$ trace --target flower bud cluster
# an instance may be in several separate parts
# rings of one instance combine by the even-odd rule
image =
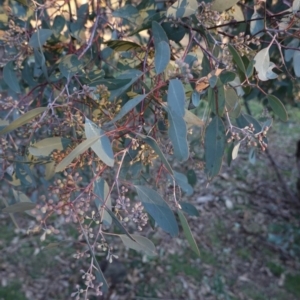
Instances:
[[[177,65],[179,70],[178,70],[177,74],[180,74],[183,79],[184,82],[187,83],[191,80],[193,79],[193,75],[191,74],[191,70],[188,63],[187,63],[180,59],[177,59],[175,62],[176,66]]]
[[[198,12],[195,15],[199,23],[198,22],[198,26],[203,25],[206,27],[209,27],[217,25],[220,21],[221,17],[220,13],[211,9],[211,3],[206,3],[203,1],[202,1],[199,6]]]

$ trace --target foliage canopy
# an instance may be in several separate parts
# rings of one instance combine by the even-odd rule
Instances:
[[[283,102],[295,105],[297,100],[288,100],[297,86],[300,75],[299,20],[300,0],[293,0],[290,6],[272,1],[257,1],[217,0],[212,1],[180,0],[173,3],[151,0],[146,0],[108,5],[101,1],[68,6],[62,1],[12,1],[5,1],[0,12],[1,46],[0,50],[2,69],[0,109],[1,177],[10,187],[14,200],[2,211],[9,213],[24,211],[35,218],[43,238],[55,232],[48,228],[55,215],[61,215],[66,222],[75,222],[86,241],[86,251],[91,251],[90,281],[98,280],[97,293],[107,290],[107,285],[98,263],[98,252],[105,252],[109,261],[115,257],[109,244],[117,235],[126,246],[151,256],[156,254],[155,246],[147,237],[135,233],[149,224],[154,229],[157,225],[172,236],[179,235],[178,221],[192,249],[199,255],[199,251],[185,216],[199,214],[190,203],[181,201],[181,193],[191,196],[197,173],[191,168],[185,173],[178,163],[194,162],[194,168],[203,169],[209,182],[218,175],[224,160],[230,165],[241,149],[248,151],[249,161],[253,163],[258,153],[266,150],[268,144],[267,133],[273,122],[272,115],[286,122],[287,115]],[[252,118],[250,111],[242,112],[242,105],[255,98],[262,103],[263,112],[260,119]],[[85,293],[91,288],[90,282],[86,288]],[[73,295],[79,297],[80,291]]]

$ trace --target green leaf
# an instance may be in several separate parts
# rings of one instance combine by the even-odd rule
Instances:
[[[217,86],[213,89],[210,87],[208,90],[208,99],[211,108],[214,113],[220,115],[218,116],[222,116],[224,112],[225,106],[225,97],[224,84],[218,78],[217,82]]]
[[[36,205],[34,203],[30,202],[19,202],[2,209],[2,212],[6,213],[10,213],[23,212],[27,210],[31,210],[31,209],[35,208]]]
[[[144,136],[146,135],[140,134],[138,132],[138,136],[150,146],[160,158],[164,165],[171,175],[173,175],[173,171],[169,163],[158,145],[156,141],[156,140],[149,136]]]
[[[187,196],[191,196],[192,195],[194,191],[193,192],[193,187],[188,183],[188,179],[187,179],[186,175],[183,174],[178,172],[174,171],[174,177],[175,181],[180,187]]]
[[[237,51],[232,45],[228,44],[228,48],[232,56],[234,61],[238,67],[244,74],[246,73],[246,69],[242,59],[238,52]]]
[[[53,30],[47,29],[40,29],[36,31],[38,32],[33,33],[29,41],[29,45],[34,48],[39,48],[43,46],[51,35],[53,34]]]
[[[249,63],[249,64],[246,71],[246,75],[248,78],[252,77],[254,70],[254,64],[255,64],[254,60],[251,60]]]
[[[113,120],[109,122],[109,124],[114,123],[118,121],[131,111],[133,109],[142,101],[146,98],[147,94],[143,94],[145,95],[139,95],[130,100],[123,105],[120,111],[117,115]]]
[[[100,139],[100,136],[95,136],[85,140],[81,143],[70,153],[56,166],[55,171],[55,172],[59,172],[64,170],[71,162],[95,143]]]
[[[4,67],[3,72],[3,78],[5,82],[11,90],[17,93],[20,93],[21,91],[18,79],[17,80],[16,72],[14,69],[14,65],[13,61],[9,61]]]
[[[53,25],[52,27],[55,32],[55,34],[59,35],[64,28],[66,23],[66,21],[64,17],[65,16],[59,15],[58,15],[54,18]]]
[[[286,110],[283,104],[282,103],[276,96],[272,95],[267,95],[267,98],[272,109],[275,114],[284,122],[288,120],[288,118]]]
[[[285,61],[288,62],[293,58],[295,52],[299,52],[300,51],[296,51],[293,49],[285,49],[284,53]],[[299,44],[299,39],[295,38],[291,40],[286,46],[287,48],[291,47],[289,48],[298,48]]]
[[[173,236],[178,236],[178,225],[175,217],[172,211],[168,205],[157,192],[147,187],[143,186],[135,186],[139,199],[142,203],[146,210],[152,217],[158,225],[164,230],[169,233]]]
[[[300,51],[298,50],[299,51],[295,51],[293,57],[293,66],[295,74],[298,77],[300,77]]]
[[[199,93],[195,90],[192,92],[191,101],[192,99],[192,104],[196,107],[198,107],[201,101],[201,94]]]
[[[232,141],[227,148],[227,163],[229,167],[230,167],[232,160],[232,152],[234,147],[234,143]]]
[[[114,163],[114,155],[109,138],[108,138],[103,130],[98,126],[87,118],[85,118],[85,133],[87,138],[91,138],[96,136],[100,137],[91,147],[92,149],[103,162],[107,165],[111,167],[113,167]]]
[[[187,172],[186,177],[187,175],[188,182],[191,186],[195,186],[195,185],[197,182],[197,176],[196,172],[192,169],[189,169]]]
[[[183,85],[181,81],[177,79],[171,79],[169,83],[167,99],[168,107],[172,109],[178,116],[183,117],[185,114],[185,93]]]
[[[34,155],[35,156],[49,156],[53,150],[64,150],[70,144],[71,140],[69,139],[58,137],[50,137],[52,138],[47,138],[40,141],[36,143],[31,145],[28,149],[30,154]]]
[[[188,223],[184,215],[181,211],[182,210],[177,210],[177,211],[180,221],[182,227],[184,232],[184,234],[192,250],[200,257],[200,252],[196,242],[191,231]]]
[[[159,74],[163,72],[166,68],[169,63],[170,59],[170,49],[169,44],[164,41],[160,41],[155,48],[155,61],[154,59],[155,65],[155,70],[157,74]]]
[[[82,64],[81,61],[79,61],[77,56],[73,54],[70,54],[63,57],[59,64],[59,69],[63,76],[69,79],[77,73],[81,72],[82,68]]]
[[[178,0],[169,7],[166,14],[167,18],[172,18],[176,19],[179,18],[188,17],[196,13],[198,9],[198,2],[195,0]]]
[[[26,124],[37,116],[43,112],[47,110],[47,107],[41,107],[33,109],[32,110],[24,114],[19,118],[14,121],[6,127],[0,131],[0,135],[2,135],[12,131],[20,127],[25,124]]]
[[[129,41],[119,40],[111,40],[106,43],[108,47],[109,47],[115,51],[128,51],[141,49],[141,47],[140,45]]]
[[[185,122],[183,118],[173,111],[173,109],[168,107],[167,109],[168,115],[169,127],[168,131],[169,137],[172,143],[174,151],[174,155],[181,161],[185,161],[188,159],[189,155],[189,149],[187,139],[187,127]]]
[[[236,77],[236,73],[229,71],[224,71],[226,72],[222,72],[219,77],[222,83],[225,84],[230,83],[228,82],[234,81],[235,77]]]
[[[197,216],[198,218],[199,214],[199,213],[195,206],[190,203],[186,202],[181,202],[180,200],[179,204],[182,210],[186,213],[191,216]]]
[[[161,24],[168,37],[168,39],[178,43],[183,39],[187,31],[186,28],[180,25],[179,25],[176,27],[174,27],[172,22],[165,22]]]
[[[161,25],[155,21],[153,21],[152,24],[152,32],[154,41],[155,49],[159,43],[163,41],[167,43],[168,45],[169,41],[167,36],[166,33]]]
[[[148,239],[140,235],[134,234],[132,234],[132,238],[133,237],[135,241],[132,240],[125,235],[119,235],[119,236],[126,247],[139,251],[144,252],[146,255],[151,256],[156,256],[157,254],[154,244]]]
[[[205,172],[209,180],[210,180],[218,174],[221,168],[224,153],[225,145],[225,127],[222,119],[217,116],[215,116],[210,123],[206,129],[205,136]]]
[[[140,71],[136,69],[129,69],[117,77],[118,80],[122,80],[129,79],[131,80],[126,84],[119,88],[111,91],[110,97],[109,99],[110,101],[114,100],[120,96],[130,88],[139,78],[143,73]]]
[[[262,35],[265,33],[260,31],[264,30],[264,20],[262,19],[258,20],[256,20],[251,22],[250,25],[250,31],[251,35],[259,37],[264,36]],[[255,11],[252,15],[250,19],[255,19],[262,18],[262,17],[255,9]],[[259,34],[256,33],[260,32]]]
[[[276,66],[273,62],[270,62],[269,51],[269,47],[268,47],[261,50],[255,55],[254,60],[255,62],[254,66],[257,72],[258,78],[262,81],[266,81],[270,79],[275,79],[279,76],[271,70]]]
[[[234,88],[226,88],[225,91],[225,105],[230,117],[234,118],[238,118],[238,117],[240,114],[241,110],[241,106],[238,95],[237,94]]]
[[[209,80],[210,87],[213,88],[216,86],[218,79],[219,78],[215,75],[214,75],[210,77]]]
[[[228,9],[235,5],[240,0],[214,0],[212,3],[211,9],[219,12],[223,12]]]
[[[185,110],[184,116],[183,118],[186,123],[190,125],[195,125],[201,127],[204,125],[204,122],[192,112],[189,110],[185,109],[184,112]]]
[[[110,210],[111,210],[111,198],[109,194],[109,187],[107,183],[103,178],[99,177],[94,183],[94,193],[96,197],[95,199],[95,203],[98,210],[100,214],[101,217],[102,215],[102,210],[104,209],[103,213],[103,217],[102,219],[104,223],[106,226],[110,226],[112,222],[112,219],[110,215],[105,208],[106,207]],[[102,204],[103,206],[105,202],[105,207],[103,208],[102,209]]]

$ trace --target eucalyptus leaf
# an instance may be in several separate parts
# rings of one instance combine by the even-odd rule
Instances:
[[[284,122],[288,120],[288,118],[286,110],[283,104],[282,103],[276,96],[272,95],[267,95],[268,100],[271,107],[274,113]]]
[[[137,186],[136,184],[135,188],[138,194],[138,198],[142,203],[146,210],[152,217],[158,225],[164,230],[169,233],[173,236],[178,236],[178,225],[176,221],[175,217],[172,211],[168,205],[156,191],[145,186]]]
[[[6,127],[0,131],[0,135],[2,135],[10,132],[26,124],[37,116],[43,112],[47,110],[47,107],[40,107],[31,110],[24,114],[22,116],[11,123]]]
[[[132,238],[133,237],[135,241],[134,241],[131,239],[126,235],[119,235],[119,236],[126,247],[133,249],[137,251],[140,251],[149,256],[156,256],[157,254],[155,247],[152,241],[140,235],[134,234],[132,234]]]
[[[173,171],[170,165],[162,151],[158,145],[156,141],[156,140],[149,136],[146,136],[142,134],[138,134],[138,136],[150,146],[160,158],[164,165],[171,175],[173,175]]]
[[[222,119],[217,116],[215,116],[209,124],[206,129],[205,136],[205,172],[209,180],[210,180],[218,174],[221,168],[224,153],[225,145],[225,127]]]
[[[5,82],[11,90],[17,93],[20,93],[21,91],[18,79],[17,80],[16,72],[14,69],[14,65],[13,61],[9,61],[4,67],[3,70],[3,78]]]
[[[53,31],[49,29],[39,29],[32,35],[29,41],[29,45],[34,48],[40,48],[43,46],[53,33]]]
[[[269,51],[269,47],[268,47],[261,50],[255,55],[254,59],[255,63],[254,66],[258,74],[257,74],[259,79],[263,81],[266,81],[270,79],[274,79],[277,78],[277,74],[275,74],[272,70],[275,66],[274,62],[270,62]]]
[[[182,210],[186,213],[191,216],[195,216],[198,217],[199,215],[199,213],[195,206],[190,203],[186,202],[179,202],[179,204]]]
[[[233,60],[241,71],[245,74],[246,73],[246,69],[243,61],[239,53],[238,52],[232,45],[228,44],[228,49],[230,52],[233,58]]]
[[[106,206],[110,211],[112,206],[111,203],[111,198],[109,192],[109,187],[107,183],[103,178],[100,177],[95,180],[94,185],[95,203],[99,212],[101,217],[102,217],[103,214],[103,221],[105,225],[110,226],[112,222],[112,219],[110,215],[105,208]],[[102,206],[104,206],[104,210],[102,213]]]
[[[189,149],[187,139],[187,127],[185,122],[183,118],[173,111],[173,109],[168,107],[167,112],[168,110],[168,116],[169,126],[168,133],[174,149],[174,154],[179,160],[180,161],[185,161],[188,159],[189,155]]]
[[[70,144],[71,140],[69,139],[58,137],[50,137],[52,138],[47,138],[40,141],[31,145],[28,149],[30,154],[34,155],[35,156],[49,156],[53,150],[64,150]]]
[[[12,213],[23,212],[27,210],[31,210],[35,208],[36,205],[34,203],[30,202],[20,202],[13,204],[3,209],[2,208],[2,212],[7,213]]]
[[[109,138],[108,138],[103,130],[93,122],[91,121],[87,118],[85,118],[85,133],[87,138],[92,138],[96,136],[100,137],[99,138],[96,142],[91,145],[92,150],[96,153],[99,158],[107,165],[111,167],[113,167],[114,163],[114,155]]]
[[[166,16],[168,17],[166,18],[172,18],[176,19],[179,18],[188,17],[196,13],[198,9],[198,2],[195,0],[178,0],[172,4],[167,10]]]
[[[81,143],[58,164],[55,169],[55,172],[60,172],[67,168],[70,163],[81,154],[84,152],[100,139],[100,136],[94,136],[85,140]]]
[[[177,79],[171,79],[169,83],[168,91],[167,100],[168,107],[172,109],[178,116],[183,117],[185,114],[185,93],[183,85],[181,81]]]
[[[162,41],[157,44],[156,43],[155,52],[155,61],[154,59],[155,65],[155,69],[157,74],[159,74],[163,72],[166,68],[169,63],[170,59],[170,49],[169,44],[164,41]]]
[[[298,77],[300,77],[300,48],[299,50],[294,52],[293,59],[293,66],[295,74]]]
[[[219,12],[223,12],[228,9],[235,5],[235,4],[239,2],[239,0],[214,0],[212,3],[211,9]]]
[[[142,101],[146,98],[147,94],[143,94],[145,95],[139,95],[128,101],[124,104],[119,112],[112,121],[109,122],[109,124],[114,123],[118,121],[131,111],[133,109]]]
[[[182,210],[177,210],[178,216],[186,238],[189,243],[190,246],[193,251],[200,257],[200,252],[196,242],[194,238],[189,225],[184,215],[181,211]]]

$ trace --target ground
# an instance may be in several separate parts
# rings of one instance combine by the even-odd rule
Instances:
[[[225,164],[220,175],[205,188],[205,179],[202,172],[196,169],[197,181],[194,187],[195,193],[185,199],[196,206],[200,213],[200,217],[187,217],[200,251],[200,258],[193,253],[182,234],[178,237],[172,238],[161,231],[148,234],[157,247],[158,256],[150,259],[133,251],[127,251],[120,245],[116,245],[119,250],[119,259],[105,266],[105,274],[111,286],[110,293],[102,299],[226,299],[281,300],[300,299],[300,200],[292,199],[291,194],[295,195],[297,175],[295,160],[296,142],[300,138],[299,129],[300,111],[293,109],[289,109],[290,120],[286,123],[276,121],[269,135],[269,152],[282,178],[278,180],[274,166],[266,154],[259,154],[255,165],[249,164],[246,151],[242,151],[229,169]],[[25,231],[16,234],[13,229],[13,225],[7,215],[0,214],[0,279],[0,299],[10,300],[41,299],[68,299],[80,277],[80,262],[73,259],[72,236],[76,234],[72,228],[66,229],[64,242],[59,246],[42,250],[38,236],[27,236]],[[19,221],[24,217],[18,215]]]

